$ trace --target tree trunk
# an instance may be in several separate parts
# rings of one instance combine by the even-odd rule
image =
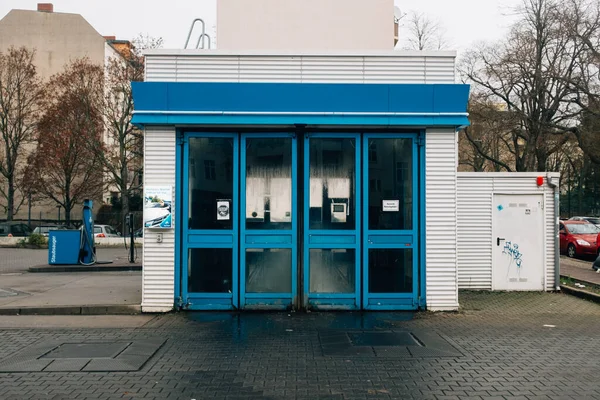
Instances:
[[[127,216],[129,212],[129,201],[128,178],[128,170],[126,161],[123,153],[122,152],[121,185],[121,206],[122,204],[121,212],[121,224],[125,220],[125,216]],[[123,230],[124,235],[129,235],[128,225],[126,225]]]
[[[7,203],[7,221],[12,221],[14,217],[14,200],[15,194],[14,179],[11,177],[9,177],[8,182]]]

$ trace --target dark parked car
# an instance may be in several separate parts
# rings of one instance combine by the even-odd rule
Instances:
[[[18,222],[0,222],[0,237],[21,237],[30,236],[32,232],[31,228],[26,224]]]

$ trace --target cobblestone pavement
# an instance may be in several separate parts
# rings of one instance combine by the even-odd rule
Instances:
[[[0,248],[0,274],[5,273],[21,273],[26,272],[29,267],[48,263],[48,249],[30,249],[8,248]],[[114,260],[118,258],[128,259],[128,251],[123,247],[112,247],[110,248],[97,248],[97,255],[99,260]],[[138,258],[141,260],[142,249],[138,248]]]
[[[600,381],[598,377],[600,362],[600,305],[561,294],[539,293],[485,293],[463,292],[460,297],[462,311],[455,313],[418,313],[414,315],[399,313],[181,313],[158,316],[139,329],[0,329],[0,360],[6,360],[30,347],[47,341],[75,343],[140,341],[160,337],[168,340],[138,372],[70,372],[0,373],[0,399],[294,399],[411,399],[514,398],[529,399],[600,398]],[[364,332],[374,335],[392,332],[413,332],[437,335],[454,350],[450,355],[397,352],[382,356],[390,343],[364,352],[345,347],[338,353],[324,352],[324,339],[333,332],[349,332],[350,337]]]

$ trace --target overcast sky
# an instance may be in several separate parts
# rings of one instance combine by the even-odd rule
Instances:
[[[67,12],[81,14],[102,36],[115,35],[119,39],[131,39],[141,33],[156,37],[164,37],[164,48],[183,48],[193,18],[201,17],[207,23],[207,33],[214,37],[216,22],[216,0],[43,0],[53,3],[55,12]],[[503,36],[512,19],[511,15],[516,5],[521,4],[520,0],[395,0],[396,5],[406,12],[413,10],[425,13],[434,19],[439,19],[447,32],[447,40],[455,50],[463,51],[479,40],[496,40]],[[0,17],[4,17],[12,8],[36,10],[38,0],[0,0]]]

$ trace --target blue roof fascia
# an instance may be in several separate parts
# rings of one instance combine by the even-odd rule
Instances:
[[[437,116],[427,115],[420,116],[416,115],[379,116],[373,115],[250,115],[200,115],[171,113],[165,114],[145,113],[134,115],[132,123],[138,126],[151,125],[270,125],[309,125],[350,126],[410,126],[427,127],[432,126],[459,127],[468,126],[469,122],[467,116],[458,115],[454,116],[441,115]]]
[[[258,125],[273,124],[360,125],[427,126],[468,126],[466,110],[470,85],[454,84],[367,84],[293,83],[186,83],[164,82],[133,82],[135,112],[133,123],[138,125],[175,124],[179,125],[214,124]]]

